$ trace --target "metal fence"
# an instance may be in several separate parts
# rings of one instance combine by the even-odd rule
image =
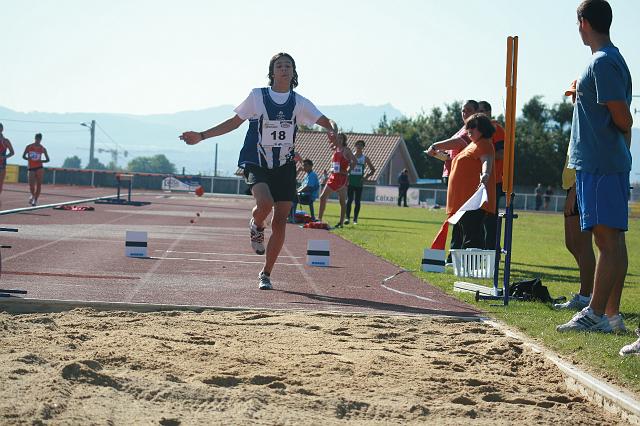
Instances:
[[[169,176],[174,176],[181,180],[199,181],[206,193],[233,194],[247,195],[248,187],[242,178],[236,176],[230,177],[222,177],[190,175],[176,175],[141,173],[132,173],[134,177],[132,185],[134,189],[142,189],[157,190],[161,189],[163,179]],[[94,186],[101,187],[117,187],[116,171],[74,169],[52,168],[45,168],[44,183],[49,184]],[[446,206],[446,189],[438,188],[423,188],[419,189],[419,202],[428,206],[436,205]],[[515,194],[514,205],[514,210],[536,210],[536,196],[532,193],[520,193]],[[560,212],[564,210],[565,199],[564,195],[551,195],[547,206],[545,209],[544,196],[541,211]],[[376,187],[372,185],[364,185],[361,201],[370,202],[375,202]],[[633,185],[631,196],[631,202],[638,201],[640,197],[640,185]],[[26,166],[20,166],[18,176],[19,182],[27,182],[27,170]],[[501,198],[501,208],[504,208],[505,198]],[[336,199],[336,193],[331,197]]]

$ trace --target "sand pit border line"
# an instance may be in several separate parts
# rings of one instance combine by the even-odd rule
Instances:
[[[206,310],[217,311],[257,311],[280,312],[303,312],[315,314],[352,315],[382,316],[391,317],[410,317],[423,316],[431,318],[443,318],[469,322],[480,322],[488,319],[478,316],[470,315],[424,314],[418,315],[413,313],[393,312],[350,311],[328,310],[312,310],[301,308],[274,308],[239,306],[228,307],[216,306],[157,304],[130,302],[82,301],[72,300],[25,298],[21,297],[0,298],[0,311],[12,314],[55,313],[63,312],[79,308],[90,308],[102,311],[128,311],[140,313],[175,311],[189,311],[200,313]]]
[[[609,384],[577,368],[569,362],[562,359],[555,353],[541,346],[523,334],[514,330],[499,322],[484,318],[483,322],[495,328],[507,336],[521,341],[532,350],[541,354],[556,365],[565,378],[565,383],[569,389],[580,394],[596,405],[620,417],[629,424],[640,425],[640,403],[630,394],[624,390]]]

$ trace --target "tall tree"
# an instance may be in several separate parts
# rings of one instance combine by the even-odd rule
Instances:
[[[565,100],[550,107],[544,103],[541,96],[535,96],[522,106],[522,114],[517,120],[515,149],[514,180],[517,185],[534,185],[540,182],[546,185],[559,185],[568,146],[573,109],[573,105]],[[386,117],[382,118],[375,132],[382,134],[400,134],[406,143],[419,175],[426,178],[440,178],[442,171],[442,161],[426,156],[423,152],[431,143],[451,137],[464,124],[460,115],[461,101],[445,105],[444,109],[434,108],[428,113],[423,113],[411,118],[403,117],[388,121]],[[503,122],[503,117],[498,117],[498,122]]]
[[[78,169],[81,168],[81,159],[77,156],[75,155],[71,157],[67,157],[64,161],[62,167],[65,168],[74,168]]]
[[[433,143],[450,137],[458,131],[463,124],[460,112],[461,108],[461,102],[456,102],[445,105],[444,110],[436,107],[429,113],[422,112],[413,118],[403,117],[395,119],[389,122],[384,115],[374,133],[387,135],[398,134],[402,136],[406,144],[419,176],[430,178],[438,178],[442,176],[443,163],[439,160],[428,156],[423,152]]]
[[[94,157],[93,161],[88,163],[86,167],[85,168],[89,170],[107,170],[108,168],[96,158]]]
[[[164,154],[161,154],[149,157],[137,157],[128,162],[127,169],[132,172],[153,173],[162,173],[171,174],[176,173],[176,166],[168,160]]]

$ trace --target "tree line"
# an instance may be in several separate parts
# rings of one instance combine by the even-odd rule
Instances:
[[[540,182],[544,185],[560,186],[569,140],[573,110],[573,105],[566,100],[552,105],[546,105],[540,96],[535,96],[522,106],[522,114],[517,119],[515,148],[514,181],[516,185],[535,185]],[[456,101],[441,108],[437,107],[428,112],[423,112],[412,118],[403,117],[388,121],[384,115],[374,132],[380,134],[398,134],[403,137],[419,175],[424,178],[440,178],[442,174],[442,162],[423,153],[432,143],[449,138],[460,129],[463,123],[460,113],[462,102]],[[495,118],[504,126],[504,115]]]
[[[164,153],[159,155],[144,157],[146,156],[136,157],[129,162],[124,170],[131,172],[172,174],[176,174],[176,166],[168,160]],[[112,170],[116,171],[123,170],[116,165],[113,161],[106,165],[100,162],[98,159],[94,158],[93,161],[88,163],[85,168],[93,170]],[[65,159],[62,168],[74,168],[78,169],[82,168],[81,159],[77,156],[73,156]]]

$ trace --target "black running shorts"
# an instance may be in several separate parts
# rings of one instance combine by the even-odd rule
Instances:
[[[296,185],[297,187],[295,162],[291,162],[274,169],[270,169],[252,164],[246,164],[244,168],[244,176],[246,184],[251,188],[258,183],[267,183],[274,202],[287,201],[292,201],[297,198]]]

